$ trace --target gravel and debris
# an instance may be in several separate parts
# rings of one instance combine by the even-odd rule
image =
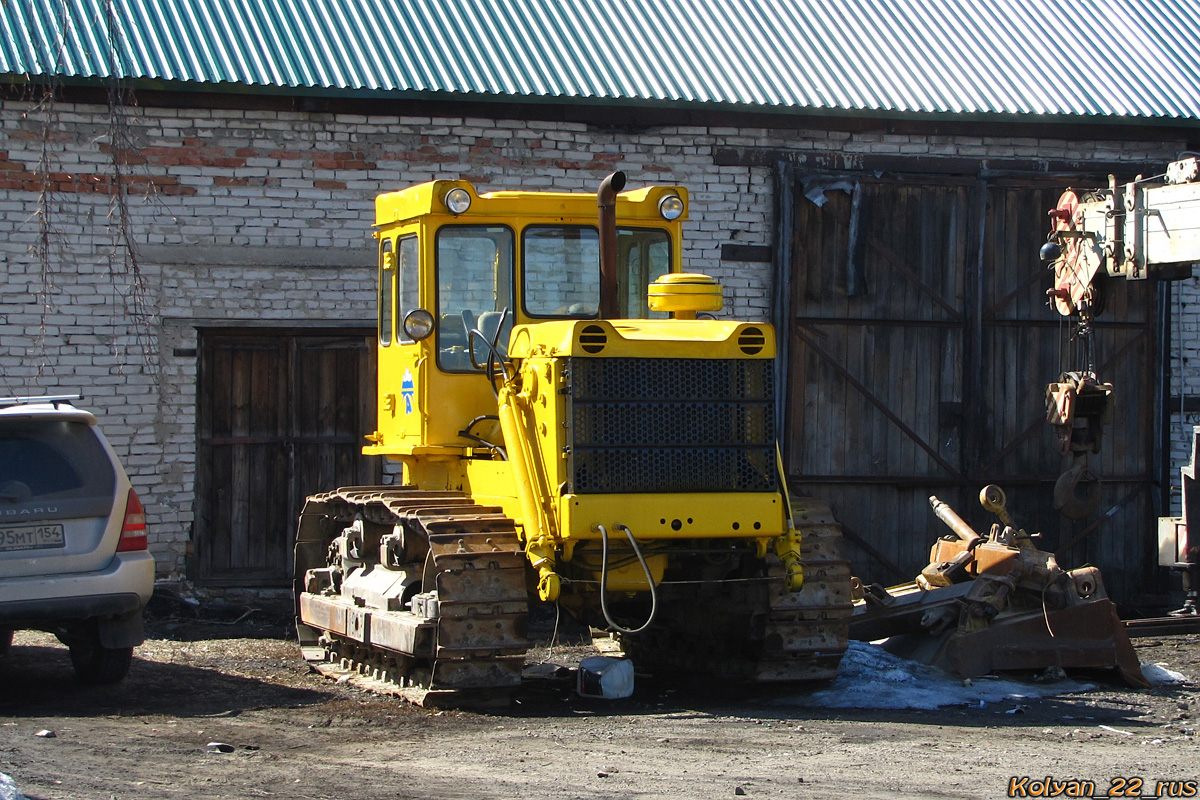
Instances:
[[[619,700],[585,699],[575,693],[574,668],[582,658],[608,651],[578,638],[531,650],[533,674],[509,708],[484,712],[419,708],[323,678],[307,669],[290,634],[289,613],[228,602],[218,618],[187,614],[186,604],[155,618],[126,680],[115,687],[87,687],[75,682],[66,649],[46,634],[19,632],[0,670],[0,769],[29,800],[191,799],[264,797],[303,800],[426,798],[664,798],[676,800],[716,797],[992,798],[1005,796],[1013,777],[1093,780],[1102,792],[1118,777],[1139,776],[1151,793],[1157,781],[1197,781],[1200,762],[1196,718],[1200,703],[1200,634],[1135,640],[1140,659],[1179,676],[1137,692],[1104,673],[1071,676],[1072,692],[1031,689],[980,701],[977,689],[991,680],[949,681],[944,688],[968,691],[960,699],[926,708],[830,707],[831,692],[868,694],[867,682],[930,684],[928,676],[904,680],[894,664],[874,664],[861,652],[846,661],[845,686],[742,688],[709,680],[637,676],[633,697]]]

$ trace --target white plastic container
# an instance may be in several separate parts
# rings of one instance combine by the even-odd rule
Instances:
[[[594,656],[582,660],[577,671],[577,692],[581,697],[611,699],[619,699],[631,697],[634,687],[634,670],[632,660],[602,656]]]

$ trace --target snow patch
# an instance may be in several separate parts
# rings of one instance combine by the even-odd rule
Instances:
[[[1142,662],[1141,666],[1143,675],[1151,684],[1180,684],[1189,683],[1190,679],[1181,673],[1169,669],[1165,663],[1150,663]]]
[[[963,680],[932,666],[900,658],[875,645],[852,641],[839,667],[837,677],[829,688],[781,700],[784,704],[821,708],[906,709],[932,709],[953,705],[982,707],[990,703],[1016,704],[1024,700],[1089,691],[1094,685],[1067,679],[1033,683],[989,677]]]
[[[28,800],[18,789],[13,779],[4,773],[0,773],[0,800]]]

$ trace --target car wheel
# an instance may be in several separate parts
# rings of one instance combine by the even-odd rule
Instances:
[[[104,647],[100,642],[98,635],[94,630],[86,634],[73,639],[68,646],[73,667],[78,678],[83,683],[97,685],[118,683],[127,673],[131,664],[133,647],[115,648]]]

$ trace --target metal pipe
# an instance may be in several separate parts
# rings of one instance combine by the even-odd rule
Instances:
[[[617,171],[607,176],[601,183],[597,194],[600,255],[600,288],[599,319],[615,319],[620,315],[619,306],[619,292],[617,267],[616,195],[625,187],[626,177],[623,172]]]
[[[934,513],[963,541],[970,547],[983,538],[945,502],[941,501],[935,496],[930,496],[929,501]]]

